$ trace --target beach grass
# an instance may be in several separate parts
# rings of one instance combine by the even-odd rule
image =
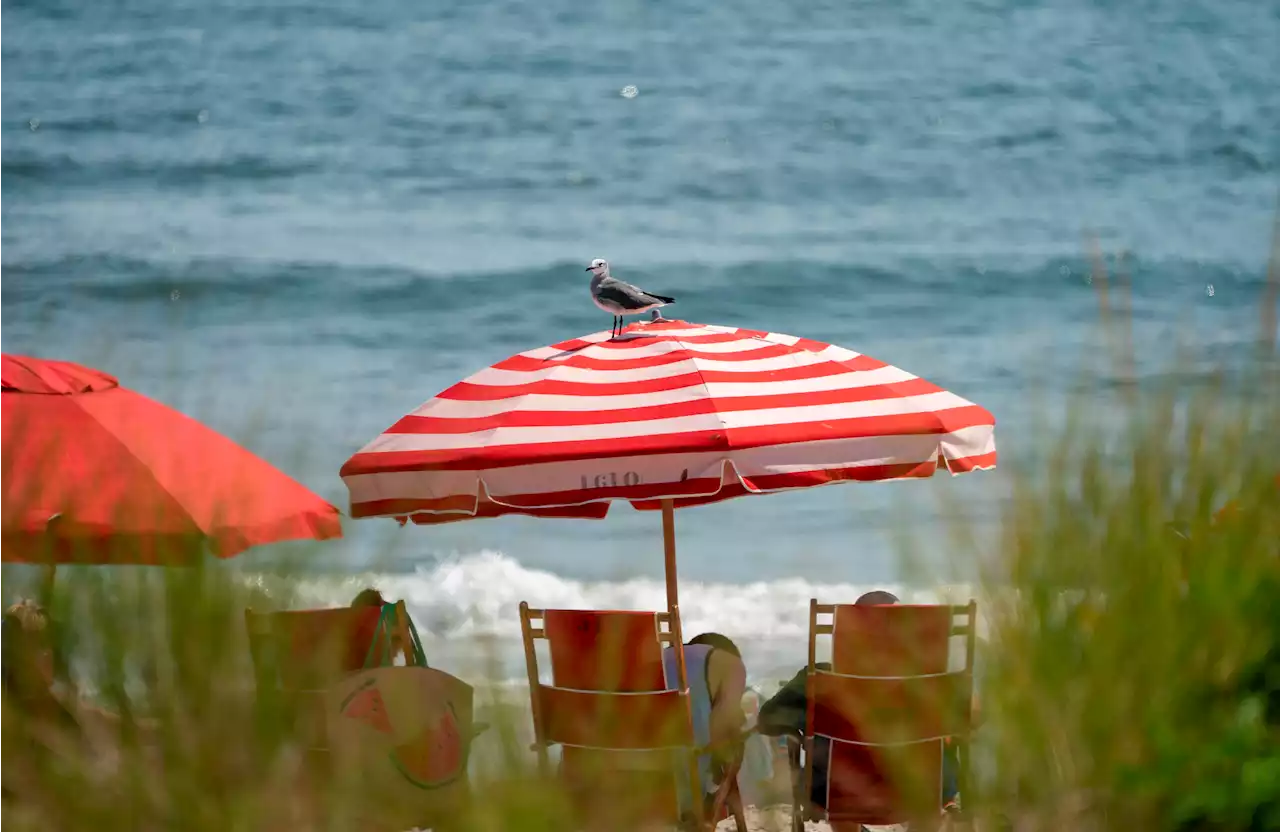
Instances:
[[[1185,396],[1142,396],[1121,435],[1081,427],[1056,440],[1052,477],[1019,476],[1003,523],[999,557],[989,563],[985,602],[990,644],[981,695],[987,722],[978,735],[989,801],[1009,807],[1010,814],[1040,819],[1037,828],[1258,830],[1280,828],[1280,505],[1280,455],[1270,434],[1277,422],[1276,379],[1247,379],[1258,397],[1220,381]]]
[[[1172,367],[1157,387],[1143,388],[1134,377],[1126,311],[1124,275],[1111,279],[1099,258],[1094,273],[1107,352],[1095,365],[1062,429],[1045,428],[1048,452],[1039,470],[1005,467],[1014,482],[995,553],[971,551],[966,556],[985,564],[983,605],[990,631],[980,694],[985,723],[977,732],[974,759],[981,804],[1004,813],[1028,829],[1264,830],[1280,828],[1280,445],[1273,434],[1280,421],[1280,369],[1275,356],[1275,288],[1280,282],[1280,257],[1275,257],[1264,296],[1257,354],[1246,366],[1194,375]],[[1098,392],[1109,388],[1125,417],[1118,425],[1090,417]],[[950,537],[961,542],[977,539],[962,521]],[[1195,352],[1171,350],[1178,362]]]

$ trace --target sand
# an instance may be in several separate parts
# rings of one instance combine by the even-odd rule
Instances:
[[[791,806],[784,804],[764,807],[748,806],[745,811],[748,828],[751,832],[789,832],[791,828]],[[805,826],[806,832],[831,832],[831,827],[825,822],[810,821]],[[888,826],[864,827],[872,832],[906,832],[907,828],[904,824]],[[735,825],[733,819],[726,819],[717,826],[717,832],[733,832]]]
[[[749,832],[791,832],[791,807],[786,804],[766,807],[747,806],[745,811]],[[870,832],[908,832],[905,825],[865,827]],[[805,825],[806,832],[831,832],[831,828],[827,823],[810,821]],[[716,832],[735,832],[735,821],[731,818],[723,821],[716,827]],[[409,830],[409,832],[426,832],[423,830]]]

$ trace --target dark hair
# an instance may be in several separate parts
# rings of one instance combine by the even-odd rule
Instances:
[[[706,645],[716,649],[724,650],[736,657],[741,658],[741,654],[734,642],[727,637],[721,634],[713,632],[700,634],[689,640],[688,645]]]
[[[387,603],[380,592],[376,588],[369,587],[358,593],[351,603],[351,607],[383,606]]]
[[[899,599],[891,593],[883,590],[876,590],[865,593],[856,600],[855,605],[893,605],[899,603]]]

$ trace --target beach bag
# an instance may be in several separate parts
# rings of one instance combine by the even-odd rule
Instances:
[[[442,820],[459,817],[469,798],[467,768],[473,731],[473,688],[441,670],[417,666],[382,666],[356,672],[335,683],[325,694],[324,709],[336,787],[352,800],[344,802],[362,807],[362,819],[394,828],[428,827]]]

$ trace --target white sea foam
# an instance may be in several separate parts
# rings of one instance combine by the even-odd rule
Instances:
[[[374,585],[389,599],[404,599],[433,664],[463,675],[483,671],[491,678],[524,679],[518,608],[522,599],[537,607],[599,609],[664,609],[666,588],[661,580],[585,581],[527,567],[501,552],[483,551],[455,557],[408,573],[367,573],[306,579],[298,587],[301,603],[317,607],[346,605],[361,588]],[[741,648],[753,680],[761,681],[788,677],[805,662],[809,599],[850,603],[867,590],[888,589],[906,603],[966,602],[972,590],[964,586],[917,589],[896,585],[860,585],[788,578],[744,583],[679,582],[683,630],[686,637],[713,630],[731,637]]]

